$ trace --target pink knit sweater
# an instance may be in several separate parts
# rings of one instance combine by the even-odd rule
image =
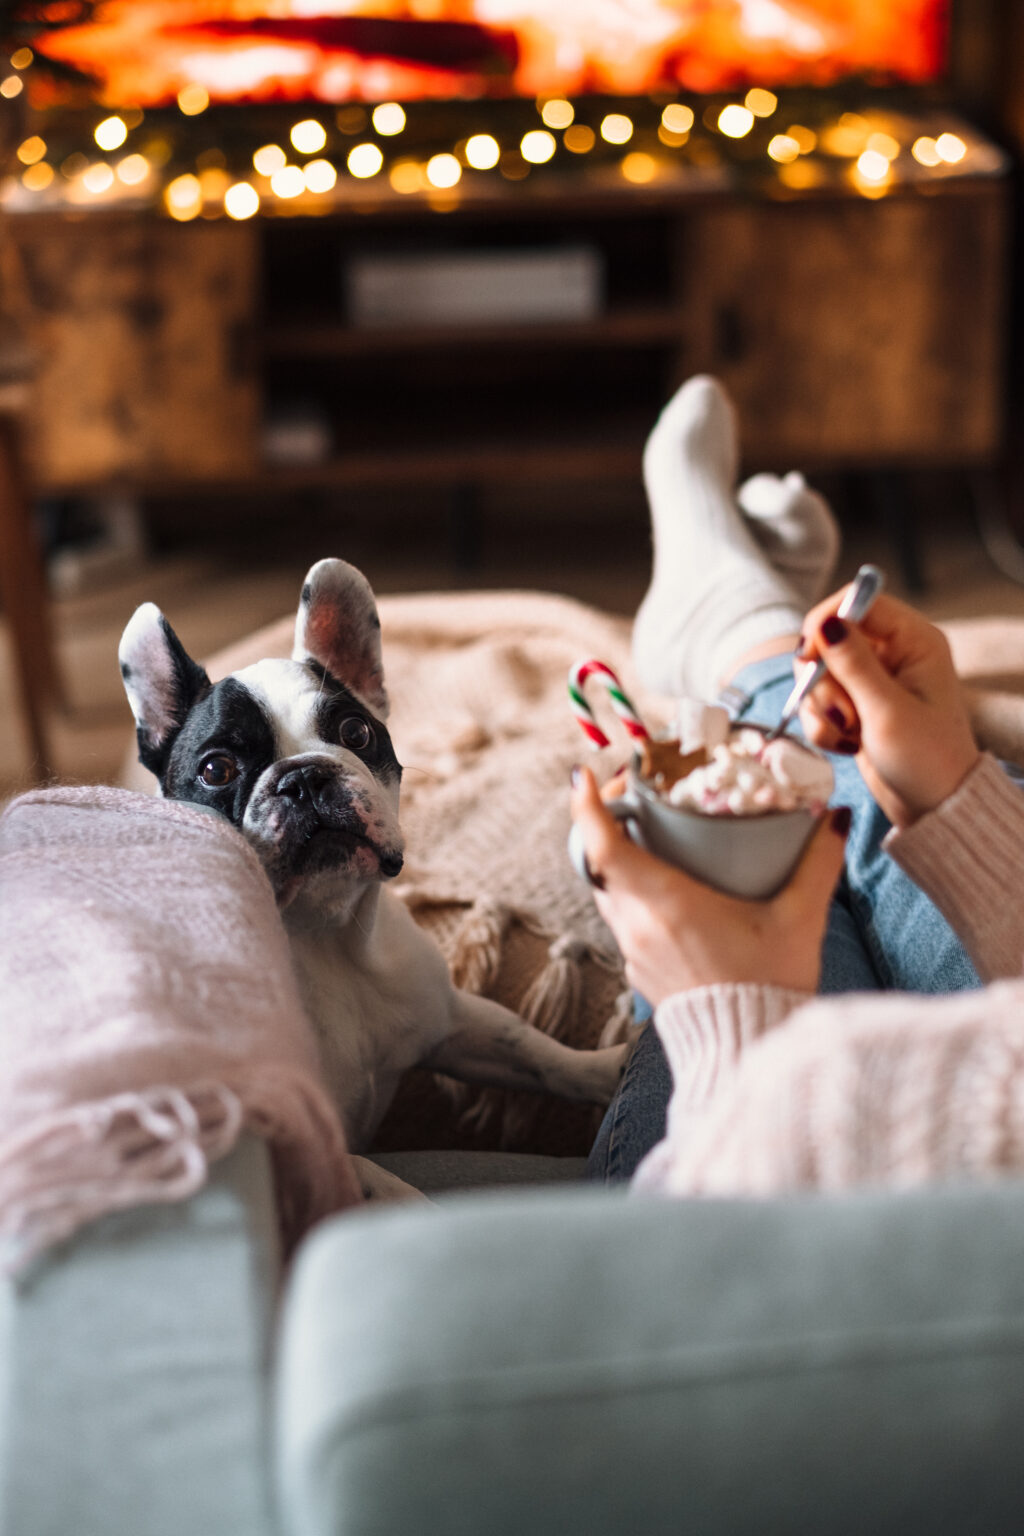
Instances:
[[[816,999],[774,987],[715,985],[676,994],[659,1005],[654,1018],[670,1064],[674,1085],[666,1136],[638,1168],[633,1188],[669,1194],[765,1194],[798,1189],[841,1189],[856,1185],[896,1185],[1024,1171],[1024,904],[1020,894],[1024,858],[1024,794],[985,756],[950,799],[906,831],[887,835],[885,850],[936,903],[964,944],[986,987],[944,998],[891,992]]]

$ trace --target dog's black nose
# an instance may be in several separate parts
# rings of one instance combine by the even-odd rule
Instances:
[[[281,777],[275,789],[276,795],[293,800],[297,803],[307,801],[311,804],[315,804],[320,790],[324,787],[330,776],[327,770],[315,764],[308,764],[290,770]]]

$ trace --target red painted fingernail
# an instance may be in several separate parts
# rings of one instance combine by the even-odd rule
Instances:
[[[831,827],[840,837],[847,837],[852,824],[852,809],[847,806],[838,806],[831,812]]]
[[[606,889],[606,883],[604,877],[600,874],[593,871],[585,854],[583,860],[586,879],[592,888],[602,891]]]
[[[830,705],[825,711],[826,718],[838,729],[843,730],[847,727],[844,713],[838,706]]]
[[[835,752],[851,756],[856,755],[860,749],[860,745],[858,741],[848,737],[844,737],[837,742],[833,749]]]
[[[820,633],[826,644],[831,645],[839,644],[848,634],[846,623],[835,614],[825,619],[821,626]]]

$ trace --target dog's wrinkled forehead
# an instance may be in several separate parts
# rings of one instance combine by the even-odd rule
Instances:
[[[234,674],[235,682],[246,689],[272,725],[278,759],[324,749],[330,742],[327,705],[336,698],[339,686],[314,664],[282,659],[266,659],[245,668]],[[365,714],[365,710],[349,693],[347,702]]]

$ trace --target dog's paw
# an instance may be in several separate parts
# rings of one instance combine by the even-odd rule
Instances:
[[[426,1195],[394,1174],[365,1157],[355,1155],[352,1160],[364,1200],[368,1202],[379,1203],[417,1202],[432,1204]]]
[[[633,1041],[627,1041],[611,1046],[599,1048],[590,1053],[600,1070],[602,1084],[606,1091],[603,1102],[610,1102],[617,1089],[633,1046]]]

